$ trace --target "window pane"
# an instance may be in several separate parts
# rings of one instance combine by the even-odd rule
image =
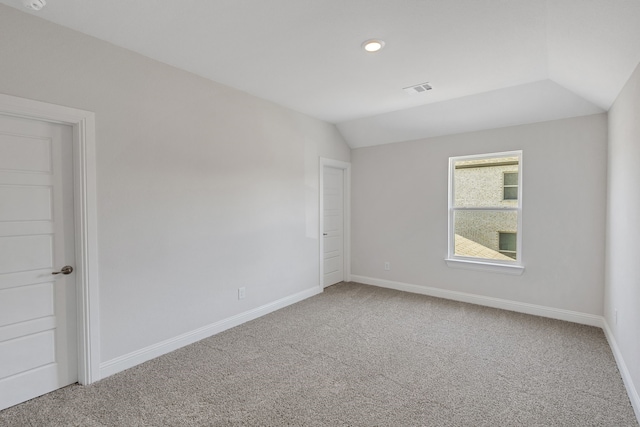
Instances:
[[[518,187],[505,187],[504,190],[504,199],[507,200],[517,200],[518,192]]]
[[[509,198],[504,191],[505,180],[508,175],[515,176],[515,184],[517,185],[517,176],[519,169],[518,157],[495,157],[486,159],[466,160],[457,160],[454,164],[454,207],[502,207],[507,206],[512,207],[517,206],[517,187],[510,187]],[[515,190],[515,196],[512,195]]]
[[[508,261],[514,261],[513,257],[501,253],[500,238],[501,233],[517,233],[517,211],[481,211],[469,210],[467,211],[455,211],[454,216],[455,250],[455,255],[461,256]],[[514,243],[513,252],[517,250]]]
[[[502,251],[511,251],[516,252],[516,247],[517,239],[515,233],[499,233],[499,249]]]
[[[518,185],[518,173],[504,173],[504,185]]]

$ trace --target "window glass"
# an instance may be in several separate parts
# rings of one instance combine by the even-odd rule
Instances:
[[[505,187],[504,190],[504,199],[507,200],[517,200],[518,191],[517,187]]]
[[[455,251],[455,255],[466,257],[497,259],[512,262],[512,258],[500,252],[502,248],[502,234],[497,230],[507,230],[513,232],[514,237],[517,230],[517,212],[513,211],[491,210],[463,210],[454,212]],[[512,250],[516,251],[515,244]]]
[[[504,175],[504,185],[507,186],[517,186],[518,184],[518,173],[516,172],[505,172]]]
[[[505,172],[503,176],[504,178],[504,189],[503,196],[504,200],[517,200],[518,196],[518,172]]]
[[[499,249],[501,253],[508,256],[512,258],[516,258],[517,242],[517,237],[516,233],[510,232],[499,232]]]
[[[519,158],[514,156],[505,157],[485,158],[473,160],[460,160],[454,162],[454,186],[455,190],[454,207],[490,207],[503,206],[505,199],[509,200],[517,200],[517,186]],[[515,175],[515,197],[511,199],[504,197],[504,186],[509,184],[504,183],[507,175]],[[507,202],[509,207],[515,205],[511,202]],[[513,181],[513,177],[509,177],[509,182]]]

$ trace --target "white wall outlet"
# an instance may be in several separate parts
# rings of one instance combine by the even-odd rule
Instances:
[[[238,289],[238,299],[244,299],[246,295],[246,289],[245,287],[241,287],[239,288]]]
[[[391,269],[390,266],[390,262],[385,262],[384,265],[384,270],[388,270],[387,271]]]

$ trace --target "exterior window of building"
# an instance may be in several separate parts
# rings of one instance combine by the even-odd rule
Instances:
[[[517,200],[518,192],[518,172],[504,172],[503,177],[503,200]]]
[[[517,234],[510,232],[499,232],[499,252],[512,258],[516,260],[517,238]]]
[[[481,264],[496,266],[507,270],[522,269],[521,250],[522,244],[520,234],[522,211],[522,151],[515,151],[469,156],[453,157],[449,159],[449,252],[447,262]]]

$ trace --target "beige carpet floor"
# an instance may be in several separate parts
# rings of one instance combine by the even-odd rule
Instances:
[[[0,412],[1,426],[526,426],[638,426],[613,357],[602,329],[347,282],[329,288],[322,294],[204,340],[105,379],[90,386],[73,385]]]

